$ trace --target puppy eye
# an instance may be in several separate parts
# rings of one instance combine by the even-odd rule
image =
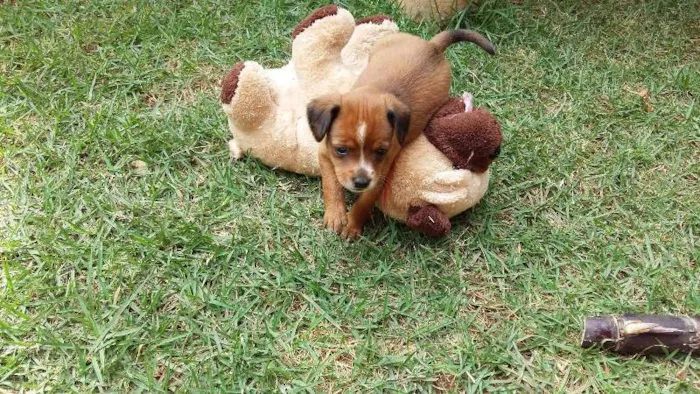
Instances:
[[[375,150],[375,155],[379,156],[377,157],[382,157],[387,153],[387,149],[383,148],[378,148],[380,149]]]
[[[336,153],[340,156],[343,156],[347,154],[348,153],[348,149],[345,147],[336,147],[335,149]]]

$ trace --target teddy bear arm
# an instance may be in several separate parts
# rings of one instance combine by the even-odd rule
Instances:
[[[439,237],[448,233],[451,228],[451,223],[448,217],[439,210],[435,205],[430,204],[421,207],[417,206],[412,206],[409,208],[409,212],[406,223],[409,227],[430,237]]]

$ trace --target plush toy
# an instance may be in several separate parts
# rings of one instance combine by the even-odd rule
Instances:
[[[472,110],[472,96],[466,93],[461,100],[453,97],[436,113],[421,136],[402,149],[384,186],[383,193],[378,205],[385,214],[431,237],[437,237],[446,234],[451,228],[450,218],[476,205],[486,193],[489,182],[489,167],[499,154],[502,141],[502,134],[498,122],[484,109]]]
[[[336,6],[327,6],[316,11],[298,25],[293,34],[292,61],[280,69],[265,69],[255,62],[249,61],[235,65],[223,80],[221,96],[222,107],[228,118],[228,124],[234,138],[228,144],[232,159],[239,159],[245,153],[257,158],[266,165],[310,176],[319,176],[318,145],[311,132],[306,117],[306,104],[313,98],[332,91],[343,93],[348,91],[366,64],[370,48],[381,37],[399,30],[387,16],[376,16],[355,21],[349,12]],[[451,229],[449,218],[475,205],[485,194],[489,180],[488,167],[498,153],[502,137],[498,124],[489,113],[483,110],[472,111],[470,94],[461,99],[453,98],[437,112],[422,136],[404,148],[385,183],[384,193],[378,205],[384,213],[430,236],[442,236]]]

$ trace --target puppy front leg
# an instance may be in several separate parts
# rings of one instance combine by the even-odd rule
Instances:
[[[334,231],[340,234],[347,222],[347,218],[344,193],[342,185],[338,181],[331,162],[327,157],[321,155],[319,158],[322,180],[323,195],[325,208],[324,219],[324,227]]]
[[[381,194],[382,188],[378,186],[371,190],[361,194],[353,205],[348,215],[348,222],[342,233],[342,237],[346,239],[353,239],[357,238],[361,235],[364,225],[369,218],[371,214],[376,202]]]

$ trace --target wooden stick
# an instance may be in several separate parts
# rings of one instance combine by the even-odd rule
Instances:
[[[590,317],[585,319],[581,345],[584,349],[600,346],[605,350],[624,355],[641,354],[664,354],[676,351],[700,356],[700,316],[683,316],[635,314]]]

